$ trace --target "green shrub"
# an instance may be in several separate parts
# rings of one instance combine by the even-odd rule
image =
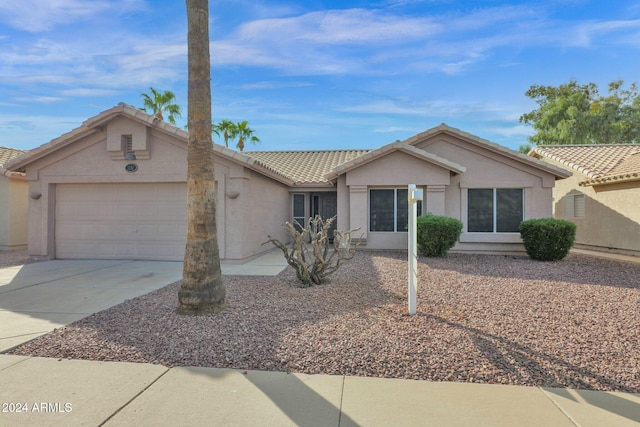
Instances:
[[[574,242],[576,233],[576,224],[565,220],[550,218],[542,218],[540,219],[531,219],[521,223],[519,229],[527,253],[533,259],[544,261],[553,261],[563,259],[568,253]]]
[[[439,256],[443,256],[455,245],[459,238],[463,227],[462,222],[454,218],[435,215],[428,213],[417,218],[417,243],[419,252],[423,255],[430,257]]]

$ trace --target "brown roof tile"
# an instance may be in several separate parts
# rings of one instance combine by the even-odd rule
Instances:
[[[265,166],[278,172],[294,181],[297,184],[317,184],[326,185],[328,182],[325,176],[337,166],[369,152],[371,150],[321,150],[317,151],[277,151],[247,152],[243,153],[256,160]]]
[[[640,145],[632,144],[602,144],[598,145],[576,145],[538,146],[533,148],[531,154],[537,157],[545,157],[578,171],[588,178],[579,185],[591,185],[640,179]]]

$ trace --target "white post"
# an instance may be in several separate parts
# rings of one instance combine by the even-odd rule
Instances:
[[[408,228],[408,308],[411,315],[416,314],[417,296],[417,202],[418,200],[422,200],[422,191],[416,189],[416,184],[409,184],[408,189],[409,215]]]

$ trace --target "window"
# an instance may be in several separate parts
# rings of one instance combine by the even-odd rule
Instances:
[[[293,194],[293,219],[299,223],[301,227],[305,226],[306,219],[305,210],[305,194]]]
[[[585,199],[584,194],[577,194],[573,195],[573,217],[576,218],[584,218],[585,216]]]
[[[524,209],[523,208],[523,189],[468,189],[468,205],[467,228],[469,232],[518,232],[520,224],[523,220]]]
[[[121,135],[122,150],[125,155],[127,154],[134,153],[133,147],[132,145],[133,143],[131,134]]]
[[[409,213],[408,190],[406,189],[371,189],[369,195],[370,213],[369,217],[370,221],[369,231],[405,232],[408,224]],[[417,205],[418,215],[422,215],[422,202],[418,200]]]

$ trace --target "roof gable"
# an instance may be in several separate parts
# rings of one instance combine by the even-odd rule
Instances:
[[[464,173],[467,169],[463,166],[417,148],[400,141],[397,141],[374,150],[370,151],[349,161],[337,166],[330,172],[325,175],[326,179],[333,180],[343,174],[389,154],[390,153],[400,151],[458,174]]]
[[[125,117],[166,134],[173,136],[175,140],[186,147],[188,138],[188,132],[158,119],[154,116],[128,104],[121,103],[116,106],[84,121],[81,126],[30,151],[25,155],[11,161],[6,164],[7,169],[23,172],[32,163],[54,152],[78,141],[94,133],[101,132],[105,130],[108,123],[118,117]],[[270,166],[239,152],[214,143],[213,147],[216,154],[234,162],[240,164],[283,183],[287,185],[292,185],[294,181]]]
[[[589,145],[548,145],[534,147],[529,154],[538,158],[548,158],[579,172],[588,178],[579,185],[592,185],[612,183],[627,181],[640,180],[640,146],[633,144],[591,144]]]
[[[568,178],[572,173],[563,168],[557,167],[545,162],[487,140],[442,123],[440,125],[418,134],[405,140],[404,143],[414,146],[435,137],[440,134],[446,134],[468,143],[517,162],[554,175],[558,179]]]

